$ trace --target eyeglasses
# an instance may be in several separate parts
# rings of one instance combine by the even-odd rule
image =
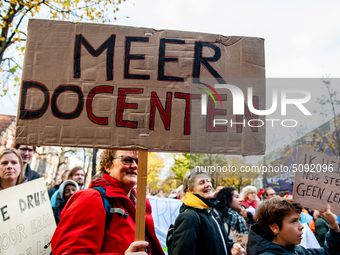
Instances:
[[[276,193],[272,193],[267,195],[270,197],[272,197],[276,196]]]
[[[123,165],[129,166],[133,165],[132,164],[134,160],[137,166],[138,164],[138,158],[134,158],[129,156],[123,155],[119,155],[121,156],[118,156],[115,158],[114,159],[120,158]]]

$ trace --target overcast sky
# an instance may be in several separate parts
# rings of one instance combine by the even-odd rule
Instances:
[[[255,0],[230,1],[226,0],[212,0],[208,1],[194,0],[137,0],[129,1],[121,5],[118,24],[131,26],[148,27],[158,29],[167,29],[214,33],[228,36],[232,35],[260,37],[265,39],[266,77],[313,77],[318,78],[326,74],[330,74],[334,77],[340,77],[340,49],[339,45],[340,39],[340,20],[339,15],[340,1],[325,1]],[[130,17],[124,19],[124,14]]]
[[[147,27],[160,30],[166,29],[213,33],[229,36],[234,35],[260,37],[265,39],[265,58],[266,78],[314,78],[318,81],[322,77],[328,75],[333,78],[340,78],[340,1],[321,1],[307,0],[303,1],[281,0],[244,0],[240,1],[214,0],[205,1],[197,0],[129,0],[120,5],[120,10],[117,14],[118,20],[113,24],[141,27]],[[18,98],[11,96],[0,100],[0,114],[16,115]],[[324,120],[313,114],[305,128],[309,130],[322,124]],[[309,89],[311,91],[313,100],[326,90],[320,90],[321,82],[314,82]],[[289,130],[289,137],[293,137],[297,130]],[[314,111],[319,107],[315,106],[310,110]]]

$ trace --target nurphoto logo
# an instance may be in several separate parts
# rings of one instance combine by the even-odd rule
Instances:
[[[287,105],[295,105],[304,115],[308,116],[312,115],[303,104],[308,103],[311,98],[311,92],[305,89],[281,89],[279,92],[277,89],[273,89],[271,96],[272,104],[269,109],[261,110],[255,108],[253,101],[253,87],[247,87],[247,109],[256,116],[267,116],[274,113],[277,109],[280,102],[281,116],[287,116]],[[215,89],[227,89],[231,92],[232,96],[233,115],[245,115],[245,97],[241,89],[235,85],[229,84],[215,84],[214,88],[206,84],[203,84],[212,90],[216,95],[222,105],[221,97],[220,96]],[[272,119],[266,118],[265,121],[258,119],[251,119],[246,122],[245,118],[242,122],[235,122],[227,119],[213,118],[213,127],[220,125],[227,125],[229,122],[232,127],[233,124],[246,126],[246,124],[250,127],[262,127],[267,122],[271,123],[272,128],[275,122],[280,122],[283,127],[294,127],[298,125],[298,121],[295,119]],[[212,93],[205,89],[197,87],[207,93],[201,95],[201,115],[207,115],[207,110],[208,106],[207,102],[207,94],[213,99],[216,107],[216,101]],[[289,95],[302,95],[298,98],[290,98]]]

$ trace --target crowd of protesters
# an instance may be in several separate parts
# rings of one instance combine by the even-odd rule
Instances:
[[[295,202],[290,194],[283,198],[278,196],[273,188],[267,188],[258,192],[255,186],[245,186],[240,193],[233,187],[219,187],[214,191],[209,177],[206,173],[193,170],[185,175],[181,186],[172,189],[166,194],[161,191],[150,193],[155,196],[181,200],[182,204],[179,214],[167,238],[168,254],[212,254],[216,255],[267,254],[339,254],[340,246],[339,224],[336,215],[332,213],[329,204],[323,212],[301,207],[300,203]],[[146,224],[145,241],[134,241],[136,206],[137,196],[135,186],[137,182],[138,154],[134,151],[104,150],[100,157],[99,172],[87,190],[84,186],[84,168],[78,167],[63,171],[61,183],[50,188],[49,195],[56,222],[58,226],[52,238],[51,245],[53,255],[72,254],[123,254],[127,255],[164,254],[155,232],[150,203],[146,204]],[[14,148],[6,148],[0,152],[0,191],[39,178],[39,174],[30,169],[29,162],[35,150],[35,146],[18,145]],[[306,249],[299,245],[302,239],[303,225],[305,222],[314,234],[321,248],[317,249]],[[246,247],[242,247],[235,239],[236,234],[248,234],[248,242]],[[108,220],[103,197],[108,200],[112,210],[112,217]]]

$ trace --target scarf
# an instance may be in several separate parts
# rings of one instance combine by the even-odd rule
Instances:
[[[257,200],[255,200],[252,202],[249,201],[247,197],[245,200],[245,201],[255,209],[256,208],[255,205],[255,201]]]
[[[201,196],[192,194],[190,192],[186,192],[186,195],[180,200],[186,205],[194,208],[211,209],[213,208],[212,204],[209,204],[209,201],[201,201],[204,200]]]
[[[224,218],[224,222],[226,222],[229,226],[229,228],[232,227],[236,229],[240,234],[248,234],[248,231],[244,220],[243,217],[238,214],[239,213],[235,211],[230,208],[228,210],[228,214]]]

